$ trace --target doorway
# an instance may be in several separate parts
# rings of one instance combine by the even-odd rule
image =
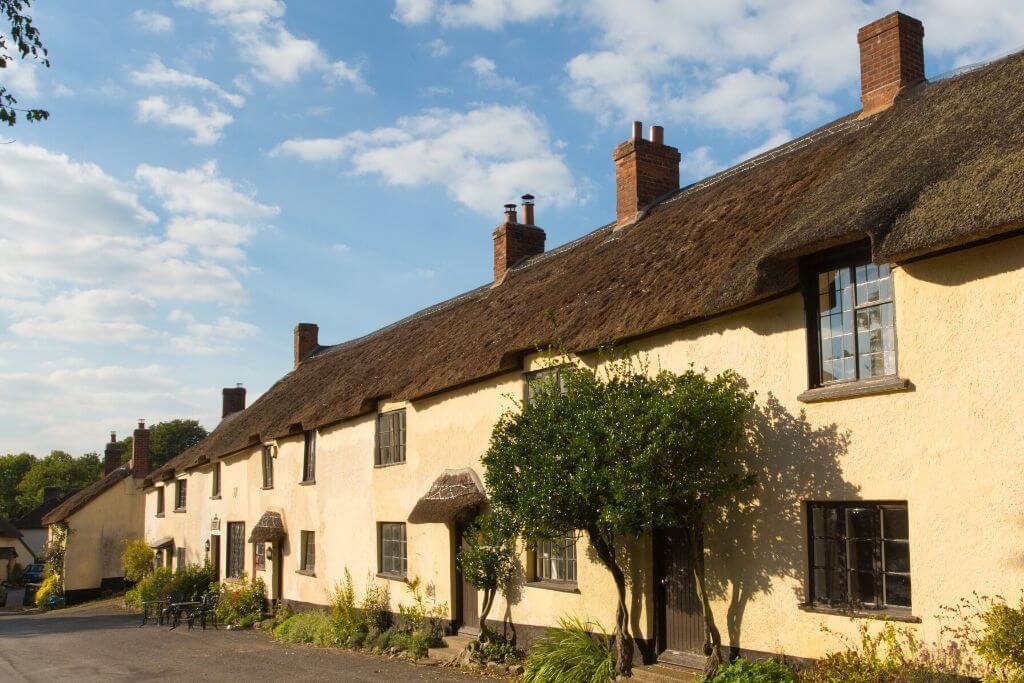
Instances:
[[[659,661],[686,666],[702,668],[705,662],[704,646],[705,638],[702,606],[697,592],[691,557],[689,536],[684,528],[663,529],[655,534],[655,588]]]
[[[457,605],[456,618],[458,622],[458,632],[467,635],[478,635],[480,631],[478,593],[477,589],[466,581],[460,566],[458,559],[461,552],[466,546],[464,531],[465,527],[460,525],[456,531],[453,546],[455,550],[454,563],[456,570],[456,589]]]
[[[210,554],[211,572],[215,582],[220,583],[221,579],[221,564],[220,560],[221,552],[220,534],[210,536]]]

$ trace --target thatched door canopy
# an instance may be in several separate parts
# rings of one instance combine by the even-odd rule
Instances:
[[[472,469],[445,470],[434,482],[428,491],[415,505],[408,519],[409,523],[448,523],[465,521],[475,516],[477,510],[487,499],[479,479],[473,470]]]
[[[268,511],[264,513],[252,530],[249,540],[250,543],[259,543],[279,541],[285,537],[285,528],[280,513]]]
[[[154,549],[158,549],[174,545],[174,541],[173,537],[167,536],[169,537],[163,537],[149,543],[149,546]]]

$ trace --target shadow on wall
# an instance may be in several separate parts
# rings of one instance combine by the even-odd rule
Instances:
[[[727,622],[724,631],[733,654],[740,652],[743,617],[750,600],[759,593],[771,594],[774,583],[786,578],[796,583],[794,602],[804,602],[807,556],[804,503],[809,500],[856,499],[860,489],[843,479],[840,462],[848,450],[849,436],[835,425],[814,427],[807,421],[804,411],[794,416],[769,392],[766,403],[757,405],[753,414],[749,444],[740,456],[759,482],[745,497],[709,517],[705,534],[709,561],[707,578],[709,593],[715,600],[728,600]]]

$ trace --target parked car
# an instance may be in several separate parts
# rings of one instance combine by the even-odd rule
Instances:
[[[44,565],[41,563],[34,563],[27,565],[22,575],[22,581],[27,584],[36,583],[40,583],[44,577]]]

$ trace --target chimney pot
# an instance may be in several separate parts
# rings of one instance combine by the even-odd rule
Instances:
[[[110,443],[116,443],[117,439],[116,438],[116,432],[111,430],[110,435]]]
[[[894,12],[861,28],[857,35],[860,53],[862,95],[861,99],[863,108],[859,118],[864,118],[889,108],[903,90],[925,80],[923,43],[924,27],[919,20],[899,12]]]
[[[150,430],[145,427],[144,420],[139,420],[139,426],[133,433],[133,448],[131,469],[133,477],[137,479],[143,479],[150,473],[151,465],[150,440]]]
[[[234,387],[227,387],[222,389],[222,419],[230,415],[244,410],[246,406],[246,389],[239,384]]]
[[[522,201],[523,215],[523,224],[531,226],[534,225],[534,196],[530,194],[526,194],[521,197]]]
[[[517,223],[517,216],[516,205],[513,203],[509,203],[504,205],[505,219],[506,223]]]
[[[43,492],[43,502],[47,501],[61,498],[62,493],[62,489],[60,487],[50,486],[48,487],[44,487]]]
[[[121,466],[123,450],[123,445],[117,442],[116,437],[116,432],[111,431],[111,440],[106,444],[104,452],[104,475],[109,474]]]
[[[660,126],[651,126],[651,141],[641,139],[642,122],[634,122],[632,139],[617,146],[612,154],[616,170],[617,228],[633,222],[640,211],[662,196],[679,189],[679,164],[681,156],[677,148],[664,144],[664,129]]]
[[[318,325],[311,323],[298,323],[294,329],[294,367],[297,368],[302,361],[311,353],[319,347],[318,338]]]

